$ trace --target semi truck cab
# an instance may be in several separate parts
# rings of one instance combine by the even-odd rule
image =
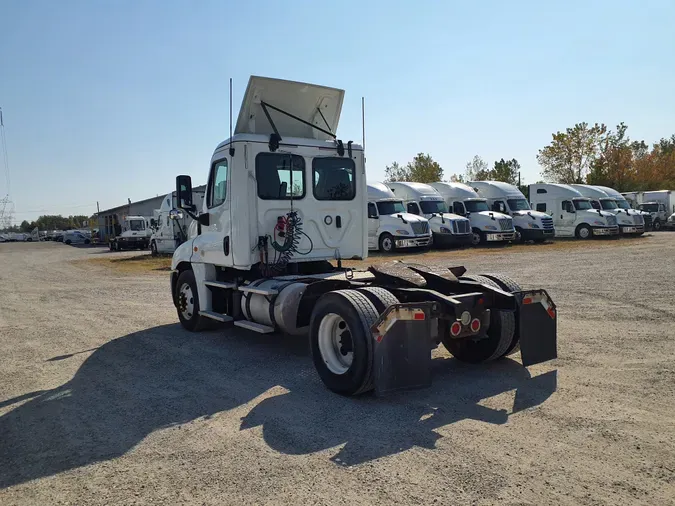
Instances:
[[[591,199],[591,204],[595,210],[602,210],[613,214],[617,218],[620,234],[625,235],[642,235],[645,230],[643,217],[640,212],[620,208],[615,199],[611,197],[604,191],[594,186],[578,184],[569,185],[579,191],[582,195]]]

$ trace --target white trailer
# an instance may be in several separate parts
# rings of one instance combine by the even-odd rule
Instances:
[[[591,199],[583,196],[580,192],[568,185],[560,184],[542,183],[529,185],[529,193],[530,203],[537,211],[546,213],[552,216],[554,223],[556,237],[576,237],[580,239],[589,239],[595,236],[611,236],[620,234],[616,216],[608,212],[593,208]]]
[[[571,186],[584,196],[589,198],[594,209],[600,209],[611,213],[616,216],[621,235],[643,235],[645,230],[644,223],[644,219],[641,213],[633,210],[620,208],[614,197],[610,197],[606,192],[594,186],[579,184],[571,184]]]
[[[554,238],[555,234],[553,220],[548,214],[532,210],[526,198],[516,186],[500,181],[473,181],[468,183],[479,195],[487,200],[488,205],[493,211],[510,215],[513,220],[516,233],[516,241],[520,242],[525,241],[542,242]]]
[[[630,210],[642,216],[644,223],[645,232],[652,229],[652,218],[650,213],[633,208],[625,196],[613,188],[599,185],[594,185],[594,187],[604,191],[607,195],[615,200],[619,209]]]
[[[173,254],[170,279],[172,297],[182,326],[194,332],[210,323],[227,323],[259,333],[280,331],[293,335],[308,334],[313,362],[320,377],[330,390],[346,396],[374,390],[381,393],[431,384],[431,350],[441,342],[459,360],[475,363],[498,359],[515,351],[520,343],[523,366],[556,358],[556,308],[545,290],[521,290],[514,281],[500,275],[466,276],[464,267],[451,267],[435,271],[400,263],[357,271],[342,267],[342,259],[365,259],[368,253],[367,190],[363,147],[336,138],[344,92],[335,88],[252,76],[246,90],[234,134],[215,148],[209,169],[206,197],[199,213],[192,202],[192,185],[190,176],[176,177],[178,206],[197,220],[197,235],[179,246]]]
[[[431,186],[426,184],[413,182],[388,182],[387,186],[396,196],[402,199],[409,213],[423,216],[428,219],[433,235],[433,243],[438,246],[470,245],[472,238],[469,219],[453,213],[449,210],[443,198],[438,191]]]
[[[368,200],[368,250],[377,250],[388,253],[400,248],[421,247],[428,247],[432,242],[432,233],[427,219],[407,212],[403,203],[384,183],[373,182],[367,184]]]
[[[480,197],[474,189],[463,183],[437,182],[430,185],[440,193],[449,208],[457,215],[464,216],[469,219],[472,233],[472,244],[476,245],[488,243],[505,243],[517,239],[512,217],[505,214],[491,211],[485,198]]]

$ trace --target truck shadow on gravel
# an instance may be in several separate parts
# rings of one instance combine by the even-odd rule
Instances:
[[[377,398],[371,395],[345,399],[326,390],[314,371],[305,340],[276,335],[260,336],[236,329],[191,335],[176,325],[165,325],[114,339],[92,352],[70,381],[54,389],[23,394],[0,402],[0,409],[12,409],[0,417],[0,489],[124,455],[153,431],[190,422],[241,406],[261,396],[265,397],[241,420],[241,430],[261,426],[266,444],[280,452],[297,456],[344,445],[331,459],[339,465],[354,465],[418,446],[433,449],[440,436],[435,429],[467,418],[499,425],[508,421],[509,411],[486,408],[477,402],[510,390],[516,390],[512,413],[541,404],[556,390],[557,370],[530,379],[528,371],[510,359],[484,366],[467,366],[452,359],[434,359],[434,383],[430,389]],[[80,350],[64,350],[62,354],[46,361],[45,367],[61,367],[70,360],[81,360]],[[281,384],[288,392],[273,396],[268,390]]]

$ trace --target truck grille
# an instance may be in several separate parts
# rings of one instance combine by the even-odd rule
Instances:
[[[554,229],[553,220],[551,217],[543,217],[542,220],[542,224],[544,229],[549,230]]]
[[[464,219],[462,220],[454,220],[453,223],[454,232],[458,234],[465,234],[470,232],[470,224],[469,220]]]
[[[498,221],[502,232],[503,231],[512,231],[513,229],[513,222],[511,218],[501,218]]]
[[[426,222],[415,222],[411,223],[413,231],[415,235],[421,235],[428,234],[429,228],[428,222],[424,221]]]
[[[606,217],[607,219],[608,226],[612,227],[617,225],[617,220],[616,216],[612,215]]]
[[[644,220],[642,216],[640,215],[636,215],[632,218],[634,218],[634,224],[638,226],[644,225]]]

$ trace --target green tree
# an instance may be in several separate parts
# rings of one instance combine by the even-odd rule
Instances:
[[[401,166],[398,162],[393,162],[390,166],[385,167],[385,182],[411,181],[411,175],[408,166]]]
[[[596,124],[590,127],[586,122],[577,124],[571,128],[567,128],[565,132],[558,132],[552,135],[552,143],[540,150],[537,156],[538,163],[542,166],[542,175],[546,180],[559,183],[584,183],[591,166],[598,155],[602,141],[607,131],[605,124]]]
[[[463,183],[467,182],[465,180],[465,177],[461,174],[452,174],[449,179],[449,182]]]
[[[500,181],[514,185],[518,185],[518,176],[520,169],[520,163],[515,159],[513,159],[506,161],[502,158],[501,160],[495,161],[493,169],[489,173],[489,180]]]
[[[424,183],[428,183],[442,181],[443,174],[443,170],[437,162],[433,160],[430,154],[418,153],[411,162],[409,162],[405,167],[395,162],[385,168],[385,182],[407,181]]]
[[[19,227],[21,232],[29,232],[32,230],[31,225],[27,220],[23,220]]]
[[[471,161],[467,162],[466,167],[465,181],[478,181],[489,180],[489,172],[488,165],[479,155],[475,155]]]

